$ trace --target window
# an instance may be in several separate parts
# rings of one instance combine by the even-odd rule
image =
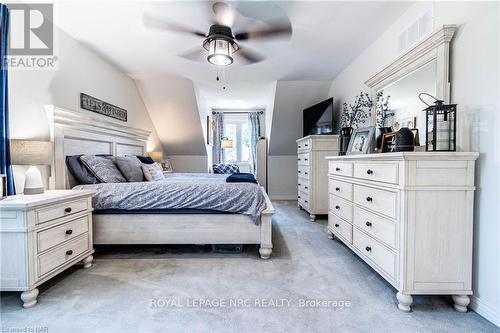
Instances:
[[[230,114],[226,113],[224,116],[224,136],[233,141],[233,148],[225,148],[225,163],[248,163],[250,160],[250,125],[247,113],[243,113],[239,114],[235,113]]]

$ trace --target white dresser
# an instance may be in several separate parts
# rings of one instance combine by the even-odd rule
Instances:
[[[404,311],[411,311],[412,295],[425,294],[453,295],[455,310],[465,312],[471,296],[474,183],[474,168],[478,153],[443,153],[411,152],[327,157],[329,164],[329,201],[328,238],[337,237],[397,289],[398,308]]]
[[[55,190],[35,195],[24,195],[12,196],[0,201],[0,260],[1,272],[0,287],[2,291],[23,291],[21,298],[26,308],[34,306],[37,302],[38,291],[37,286],[51,278],[78,262],[83,261],[84,268],[91,267],[93,250],[92,233],[92,191]]]
[[[325,180],[328,172],[328,163],[325,158],[327,156],[338,155],[339,147],[339,135],[310,135],[297,140],[298,184],[298,206],[309,213],[311,221],[315,221],[316,215],[324,214],[328,214],[328,184]]]

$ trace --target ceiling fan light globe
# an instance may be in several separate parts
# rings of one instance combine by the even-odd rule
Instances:
[[[208,54],[207,58],[208,62],[214,65],[222,66],[226,66],[232,64],[233,60],[232,55],[235,49],[232,43],[224,39],[212,39],[209,43]]]

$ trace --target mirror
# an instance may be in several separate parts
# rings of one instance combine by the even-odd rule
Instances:
[[[457,29],[456,25],[444,25],[377,73],[372,76],[365,82],[371,90],[372,98],[375,102],[378,93],[383,92],[383,96],[390,96],[388,107],[394,114],[389,124],[398,123],[396,129],[401,127],[418,128],[419,145],[425,145],[425,113],[422,111],[426,106],[418,98],[419,93],[425,92],[447,103],[450,103],[449,63],[450,43]],[[372,123],[376,125],[376,112],[372,112],[373,116]]]
[[[389,109],[395,114],[390,121],[395,132],[402,127],[414,128],[418,129],[419,141],[421,145],[425,143],[425,112],[421,111],[426,107],[418,97],[419,93],[424,92],[436,96],[436,61],[432,61],[397,81],[390,84],[377,92],[382,92],[384,97],[389,96]]]

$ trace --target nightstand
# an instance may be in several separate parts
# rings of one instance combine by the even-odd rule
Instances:
[[[83,268],[90,268],[93,260],[92,223],[92,204],[91,199],[94,191],[54,190],[42,194],[10,196],[0,201],[0,290],[5,291],[22,291],[21,298],[26,309],[37,304],[38,286],[78,262],[83,262]]]

